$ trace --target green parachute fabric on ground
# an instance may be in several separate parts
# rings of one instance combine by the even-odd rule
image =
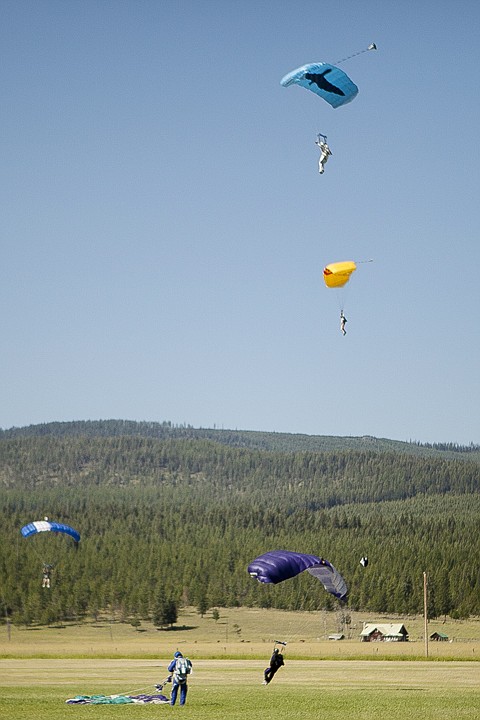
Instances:
[[[91,696],[85,695],[80,695],[75,697],[75,701],[79,704],[123,704],[133,704],[134,700],[126,696],[120,696],[114,697],[102,695],[95,695]]]
[[[68,704],[72,705],[76,704],[81,705],[94,705],[113,704],[117,705],[124,704],[169,704],[169,698],[162,694],[155,694],[151,695],[141,694],[139,695],[115,695],[111,696],[99,695],[79,695],[65,701]]]

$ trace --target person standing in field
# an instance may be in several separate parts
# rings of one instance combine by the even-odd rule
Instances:
[[[187,678],[192,669],[192,662],[187,658],[185,658],[181,652],[177,651],[174,654],[174,658],[168,666],[168,672],[172,674],[172,689],[170,703],[173,707],[175,705],[178,693],[180,689],[180,699],[179,703],[181,706],[185,704],[188,690]]]

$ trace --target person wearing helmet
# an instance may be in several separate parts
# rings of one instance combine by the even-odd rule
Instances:
[[[278,648],[275,648],[271,657],[269,667],[266,668],[264,672],[264,679],[263,684],[268,685],[271,681],[279,668],[285,664],[284,661],[283,655]]]
[[[175,705],[179,689],[180,689],[180,698],[179,705],[185,705],[188,689],[187,679],[192,669],[192,664],[190,660],[184,657],[180,651],[176,651],[174,654],[173,659],[168,666],[168,672],[172,674],[172,689],[170,702],[171,706]]]

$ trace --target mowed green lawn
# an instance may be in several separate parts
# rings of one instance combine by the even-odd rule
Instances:
[[[257,718],[264,720],[343,720],[350,718],[357,720],[480,720],[480,674],[479,619],[430,624],[430,632],[441,629],[456,641],[452,643],[430,643],[430,660],[423,659],[422,619],[405,619],[413,643],[359,643],[358,634],[367,616],[354,614],[351,640],[330,643],[324,638],[336,628],[334,613],[286,613],[279,610],[237,609],[222,610],[216,623],[209,612],[203,619],[192,608],[183,611],[176,628],[158,632],[150,623],[142,623],[141,633],[127,624],[103,622],[45,628],[0,627],[0,720],[62,720],[66,718],[156,718],[179,713],[184,717],[205,720],[235,720]],[[78,694],[108,694],[154,692],[154,685],[167,677],[166,666],[178,647],[195,663],[186,707],[162,705],[66,706],[65,700]],[[288,640],[285,665],[268,688],[261,684],[275,638]]]
[[[477,662],[443,662],[337,660],[288,660],[268,688],[262,685],[264,662],[257,660],[194,660],[194,672],[190,680],[187,706],[183,708],[165,705],[89,706],[67,706],[65,700],[78,694],[111,694],[131,691],[152,692],[154,684],[165,679],[167,660],[51,659],[0,659],[0,718],[7,720],[54,720],[66,718],[117,717],[153,718],[180,713],[183,718],[201,718],[205,720],[239,720],[245,718],[300,720],[327,718],[334,720],[356,719],[411,720],[418,718],[425,720],[477,720],[480,716],[480,668]]]

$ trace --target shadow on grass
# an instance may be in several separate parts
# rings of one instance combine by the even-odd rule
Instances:
[[[173,625],[174,626],[163,627],[159,627],[155,629],[160,632],[182,631],[187,631],[194,630],[198,628],[198,626],[193,626],[183,625],[179,626]]]

